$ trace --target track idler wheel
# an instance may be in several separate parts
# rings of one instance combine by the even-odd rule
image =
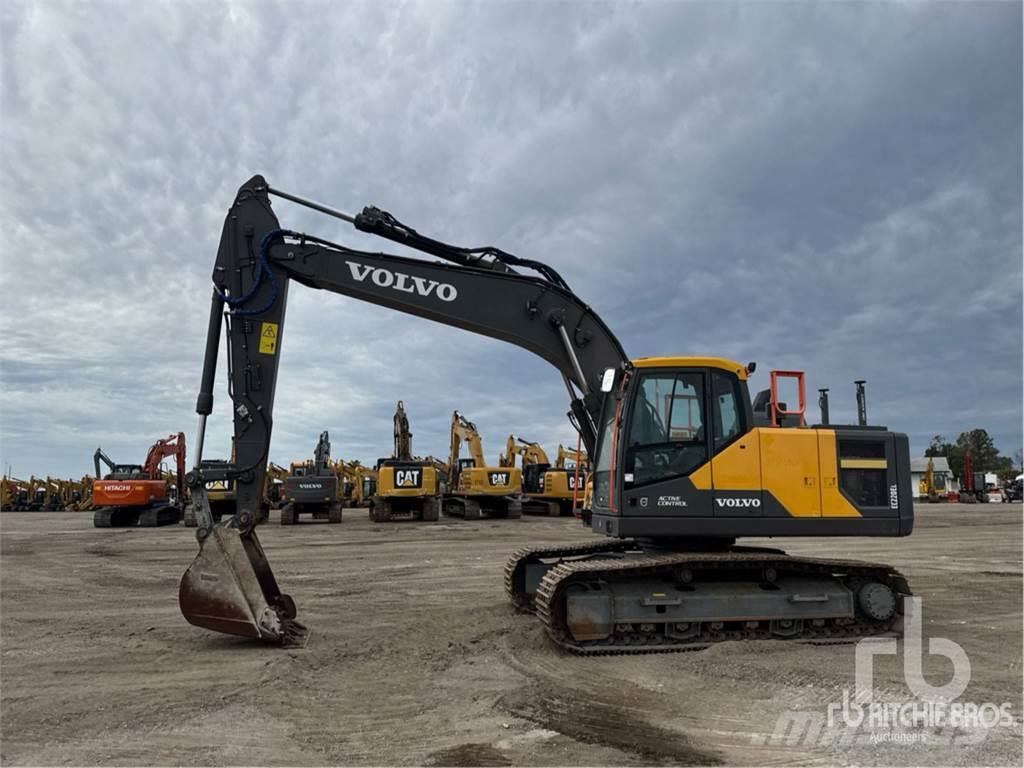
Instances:
[[[892,589],[886,585],[876,581],[870,581],[860,586],[857,592],[857,604],[861,611],[871,619],[875,621],[887,621],[895,614],[897,605],[896,597]]]
[[[189,623],[213,631],[253,638],[289,647],[305,646],[310,630],[294,620],[297,613],[294,602],[288,595],[281,593],[253,528],[251,514],[243,512],[238,518],[210,530],[200,529],[197,536],[200,546],[199,553],[182,578],[179,590],[179,604],[183,615]]]

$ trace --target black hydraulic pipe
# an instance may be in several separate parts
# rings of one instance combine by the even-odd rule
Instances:
[[[858,424],[861,426],[867,426],[866,400],[865,387],[866,380],[855,380],[856,390],[857,405],[858,417]]]
[[[818,389],[819,393],[819,405],[821,413],[821,425],[829,425],[829,389],[827,388]]]
[[[213,388],[216,371],[222,324],[224,301],[215,289],[212,296],[200,390],[197,400],[196,412],[204,417],[212,412],[213,402]]]

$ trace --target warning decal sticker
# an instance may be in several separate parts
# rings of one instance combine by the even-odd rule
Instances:
[[[263,322],[261,332],[259,346],[259,352],[263,354],[274,355],[276,352],[276,347],[278,335],[278,324],[275,323]]]

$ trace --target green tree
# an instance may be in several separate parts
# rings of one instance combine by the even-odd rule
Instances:
[[[943,435],[935,435],[931,440],[925,452],[925,456],[946,458],[953,473],[963,481],[964,456],[970,451],[974,472],[995,472],[1003,479],[1012,472],[1013,462],[1009,457],[1001,456],[991,437],[985,429],[978,428],[963,432],[951,444]]]

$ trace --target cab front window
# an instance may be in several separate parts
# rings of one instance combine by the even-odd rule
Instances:
[[[704,411],[704,376],[698,372],[683,373],[652,373],[641,378],[632,407],[624,466],[626,487],[643,485],[679,476],[685,476],[707,461],[707,450]]]

